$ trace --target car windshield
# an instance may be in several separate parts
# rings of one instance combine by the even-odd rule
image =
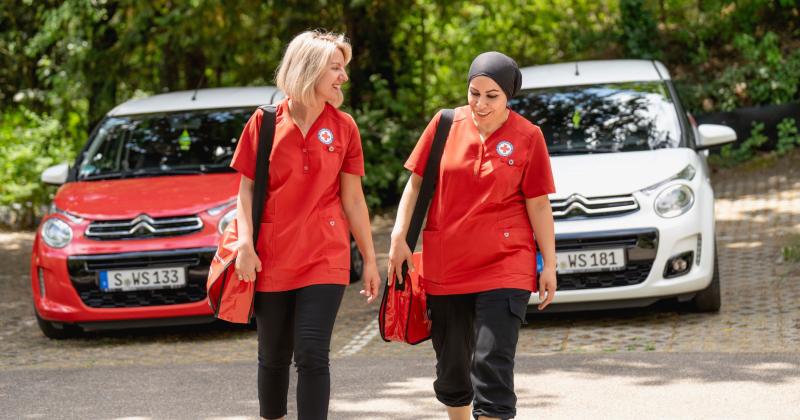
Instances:
[[[549,151],[552,155],[636,151],[678,147],[680,143],[680,126],[674,105],[663,82],[631,82],[620,83],[559,87],[525,90],[508,103],[511,108],[541,128],[547,142]]]
[[[233,171],[228,166],[236,146],[239,136],[253,109],[236,109],[185,111],[172,113],[109,117],[101,123],[78,169],[78,180],[85,180],[185,174]]]

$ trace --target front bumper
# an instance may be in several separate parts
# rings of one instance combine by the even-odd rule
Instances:
[[[678,297],[682,300],[690,298],[697,292],[709,286],[713,275],[715,247],[714,238],[714,223],[713,192],[707,183],[697,194],[695,205],[684,215],[671,219],[665,219],[658,216],[651,207],[645,206],[635,213],[622,216],[556,222],[556,251],[587,248],[575,244],[575,238],[597,239],[650,231],[657,231],[657,243],[650,267],[642,281],[633,281],[631,277],[641,274],[641,270],[634,272],[614,272],[624,279],[611,286],[585,281],[590,287],[571,287],[571,282],[581,283],[581,279],[596,277],[608,278],[608,273],[590,273],[559,275],[559,285],[552,304],[546,311],[584,310],[648,306],[661,298]],[[670,258],[687,251],[694,251],[693,264],[687,273],[673,278],[665,278],[665,267]],[[642,254],[640,250],[628,248],[627,252],[628,260],[635,263],[637,259],[632,258],[631,251]],[[532,294],[530,305],[538,305],[540,301],[538,294]]]
[[[208,305],[205,288],[208,266],[216,249],[206,245],[214,238],[199,236],[177,243],[173,241],[149,241],[136,244],[140,251],[125,252],[123,247],[109,243],[102,244],[91,251],[74,256],[72,250],[59,250],[45,246],[38,234],[34,242],[31,264],[31,282],[35,309],[41,318],[54,322],[75,324],[95,329],[197,323],[212,321],[213,313]],[[178,289],[166,289],[145,291],[105,293],[98,289],[97,274],[98,270],[116,268],[140,268],[163,265],[181,265],[187,268],[187,287]]]

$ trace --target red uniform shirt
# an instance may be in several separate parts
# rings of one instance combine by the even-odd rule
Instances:
[[[358,129],[351,116],[327,104],[304,138],[289,116],[287,99],[278,104],[274,142],[270,158],[268,198],[265,206],[256,249],[262,263],[262,271],[257,274],[256,290],[262,292],[291,290],[315,284],[349,284],[350,244],[349,226],[343,211],[340,196],[340,171],[364,176],[363,153]],[[255,161],[263,111],[257,110],[246,124],[230,165],[244,176],[253,179],[255,174]]]
[[[536,291],[536,259],[533,234],[524,200],[555,192],[546,144],[540,128],[511,110],[507,121],[483,142],[472,119],[470,108],[465,106],[455,109],[454,119],[442,157],[439,179],[431,204],[423,237],[423,260],[420,274],[425,281],[426,292],[435,295],[472,293],[501,288],[514,288]],[[437,124],[440,118],[440,113],[429,124],[404,166],[418,175],[423,176]]]

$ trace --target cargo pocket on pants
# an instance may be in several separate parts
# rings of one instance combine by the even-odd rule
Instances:
[[[526,315],[527,311],[528,303],[529,298],[524,300],[523,300],[518,296],[512,296],[508,298],[509,308],[511,314],[520,320],[522,325],[527,325]]]

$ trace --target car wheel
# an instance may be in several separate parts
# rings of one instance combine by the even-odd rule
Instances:
[[[82,332],[81,328],[73,325],[65,324],[58,324],[42,319],[37,312],[35,314],[38,326],[45,336],[51,339],[60,339],[73,338],[79,336]]]
[[[360,281],[363,271],[363,258],[359,251],[357,246],[354,240],[351,240],[350,243],[351,257],[350,280],[351,284]]]
[[[715,245],[714,260],[714,264],[712,280],[708,287],[698,292],[690,302],[692,309],[697,312],[719,312],[721,305],[720,274],[719,274],[717,253]]]

